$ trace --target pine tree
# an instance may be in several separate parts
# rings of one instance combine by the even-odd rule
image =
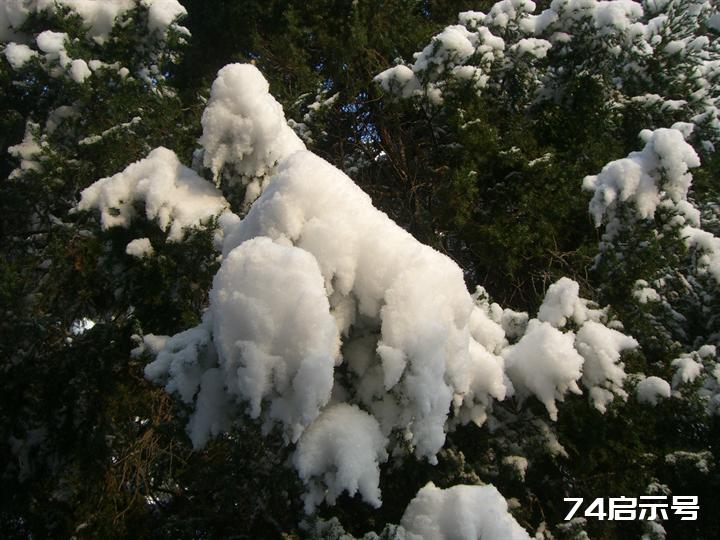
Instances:
[[[2,293],[3,423],[1,428],[3,472],[2,530],[10,536],[68,536],[86,529],[91,535],[139,534],[152,514],[144,498],[153,469],[167,469],[163,452],[178,452],[173,443],[163,443],[143,426],[146,418],[167,419],[168,401],[138,381],[137,368],[129,361],[135,309],[159,325],[179,325],[202,300],[202,292],[193,292],[193,281],[203,279],[202,271],[191,273],[180,282],[164,279],[165,290],[148,291],[148,282],[177,267],[187,252],[163,253],[169,263],[152,267],[131,264],[111,236],[95,236],[73,210],[80,189],[136,160],[158,143],[185,150],[192,141],[184,128],[169,130],[167,126],[184,125],[185,112],[165,78],[188,35],[173,19],[184,12],[179,4],[128,3],[110,17],[100,4],[76,12],[73,3],[2,3],[2,38],[5,44],[2,63],[4,139],[4,173],[1,219],[3,240]],[[208,240],[197,237],[196,249]]]
[[[143,0],[92,5],[60,0],[53,2],[0,3],[4,175],[0,219],[5,257],[0,264],[2,399],[0,442],[4,481],[0,525],[7,536],[148,537],[434,538],[457,533],[469,538],[714,537],[720,374],[717,360],[720,254],[717,188],[719,18],[713,2],[545,2],[504,0],[475,12],[449,1],[213,2]],[[567,498],[690,494],[700,496],[699,521],[627,522],[581,518],[566,523]]]

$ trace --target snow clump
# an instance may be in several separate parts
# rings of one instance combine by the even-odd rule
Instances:
[[[640,381],[636,388],[636,396],[639,403],[646,403],[655,406],[660,400],[660,398],[671,398],[671,388],[668,382],[656,376],[650,376]]]
[[[130,165],[123,171],[110,177],[99,180],[84,190],[77,208],[81,210],[100,210],[102,227],[106,229],[115,226],[127,227],[136,216],[135,203],[144,204],[147,219],[156,221],[161,230],[166,231],[168,241],[180,241],[184,234],[184,229],[194,227],[222,213],[228,205],[221,193],[192,170],[182,165],[173,151],[160,147],[154,150],[144,159]]]
[[[138,258],[143,258],[153,256],[154,250],[149,239],[147,238],[139,238],[133,240],[127,244],[126,249],[126,254]]]
[[[282,107],[269,92],[269,84],[253,65],[231,64],[221,69],[212,86],[210,98],[202,117],[203,133],[199,141],[204,149],[203,164],[211,170],[217,183],[224,167],[231,166],[231,172],[251,179],[265,176],[279,162],[298,150],[306,148],[304,144],[286,122]],[[259,195],[261,186],[257,181],[253,186],[254,196],[250,201]]]
[[[558,411],[556,401],[564,401],[564,396],[568,391],[577,394],[583,393],[577,383],[581,376],[581,369],[584,360],[574,347],[574,333],[562,333],[548,323],[534,319],[529,322],[527,331],[520,341],[503,352],[507,371],[519,398],[524,399],[530,395],[535,395],[546,408],[552,420],[557,420]]]
[[[534,394],[546,407],[552,419],[557,419],[557,402],[569,392],[579,393],[583,362],[591,366],[585,383],[607,403],[606,391],[620,395],[623,375],[620,353],[636,342],[600,324],[606,314],[578,296],[579,285],[571,280],[559,281],[548,292],[542,316],[560,325],[571,319],[582,328],[577,334],[490,303],[481,287],[472,296],[465,286],[462,270],[450,258],[419,242],[373,206],[370,197],[338,169],[307,150],[286,123],[282,109],[268,92],[268,84],[254,66],[231,65],[221,69],[203,118],[205,165],[229,179],[252,174],[262,188],[243,219],[229,210],[218,189],[178,163],[173,153],[161,148],[114,177],[100,180],[83,193],[80,209],[100,208],[104,227],[129,224],[137,201],[175,241],[184,227],[219,213],[221,264],[209,295],[209,306],[199,326],[168,338],[146,335],[142,347],[157,357],[146,367],[145,376],[195,407],[187,428],[195,448],[200,448],[244,412],[261,421],[265,433],[278,426],[288,445],[295,444],[293,463],[306,486],[305,507],[309,513],[324,501],[332,505],[341,493],[357,494],[374,507],[380,505],[379,468],[390,453],[410,452],[435,464],[448,430],[470,422],[482,425],[492,412],[493,404],[517,393],[522,400]],[[428,497],[469,497],[473,500],[496,500],[479,486],[453,491],[427,490]],[[501,497],[488,515],[502,518],[493,525],[513,528]],[[489,526],[482,517],[466,526],[478,531]],[[175,197],[183,189],[194,196]]]
[[[598,322],[606,315],[603,310],[593,309],[590,302],[579,296],[579,284],[571,279],[564,277],[549,286],[538,312],[538,319],[548,323],[557,328],[563,328],[570,320],[578,326],[589,320]]]
[[[29,61],[33,58],[38,56],[38,52],[25,45],[12,42],[6,45],[4,52],[5,56],[12,68],[16,70],[20,69]]]
[[[315,420],[329,400],[333,384],[333,371],[339,352],[338,330],[332,316],[316,260],[307,252],[298,248],[273,242],[268,237],[259,237],[242,244],[228,254],[215,277],[210,295],[214,342],[229,393],[248,403],[250,416],[259,418],[263,403],[269,404],[267,422],[278,421],[282,423],[292,441],[297,441],[303,430]]]
[[[623,364],[620,360],[622,351],[636,349],[639,345],[635,339],[616,330],[594,321],[587,321],[578,332],[576,336],[575,347],[584,359],[582,382],[590,391],[590,398],[596,408],[601,412],[605,412],[608,403],[614,399],[614,395],[618,395],[624,400],[628,395],[623,389],[623,384],[626,377]]]
[[[646,144],[642,151],[631,153],[625,158],[607,163],[598,175],[585,177],[583,184],[584,189],[595,192],[590,203],[590,212],[598,226],[606,213],[613,214],[616,205],[620,202],[632,202],[641,218],[648,219],[653,217],[662,197],[667,196],[675,203],[685,200],[692,180],[689,169],[700,165],[699,157],[677,129],[661,128],[653,131],[645,130],[640,134]]]
[[[492,540],[529,540],[530,536],[509,513],[506,501],[493,485],[476,486],[468,485],[457,485],[447,489],[442,489],[429,482],[418,493],[408,506],[402,518],[401,523],[407,534],[407,538],[413,540],[475,539]]]
[[[44,13],[55,14],[58,8],[68,8],[71,13],[80,17],[87,29],[87,35],[97,43],[102,44],[108,41],[116,20],[134,8],[137,3],[133,0],[105,0],[101,1],[83,0],[26,0],[22,1],[2,0],[0,4],[0,41],[20,41],[26,38],[21,31],[22,27],[31,15]],[[142,4],[148,8],[148,31],[165,35],[171,28],[183,33],[187,33],[186,29],[176,24],[176,20],[188,12],[177,0],[142,0]]]
[[[306,512],[311,513],[317,504],[324,500],[333,505],[337,497],[344,490],[352,497],[358,490],[365,501],[375,507],[381,506],[379,483],[380,472],[378,463],[385,461],[388,456],[385,449],[388,442],[374,417],[354,405],[342,403],[327,408],[317,420],[303,435],[298,444],[294,457],[294,464],[300,477],[309,488],[305,498]]]

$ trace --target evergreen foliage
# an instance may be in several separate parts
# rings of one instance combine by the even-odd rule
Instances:
[[[536,538],[715,538],[720,530],[720,447],[720,249],[720,157],[720,16],[715,2],[695,0],[620,0],[603,16],[596,1],[560,0],[538,3],[515,0],[473,6],[449,0],[216,1],[134,0],[112,3],[112,14],[83,11],[74,0],[17,3],[0,0],[0,126],[1,162],[0,359],[0,472],[0,535],[10,538],[350,538],[412,538],[421,497],[450,506],[451,489],[494,485],[502,497],[480,490],[462,492],[487,506],[507,499],[514,522]],[[346,358],[371,342],[369,365],[386,367],[403,355],[395,386],[381,379],[378,387],[408,410],[409,425],[375,432],[377,389],[348,359],[333,368],[333,393],[313,414],[346,426],[363,426],[349,445],[373,447],[383,505],[376,508],[362,475],[357,496],[348,486],[343,458],[314,476],[299,464],[309,436],[343,445],[312,416],[299,426],[246,411],[238,393],[233,415],[211,418],[203,445],[188,430],[202,409],[196,384],[187,400],[177,385],[225,367],[219,335],[221,276],[236,242],[262,244],[237,224],[250,213],[265,229],[254,236],[273,236],[286,222],[254,217],[275,172],[292,177],[292,163],[279,147],[262,174],[242,176],[237,167],[249,154],[228,152],[215,172],[205,135],[212,85],[220,69],[233,62],[252,63],[261,71],[289,121],[278,130],[347,175],[402,229],[458,265],[473,300],[468,322],[455,315],[448,340],[469,339],[502,366],[478,378],[508,385],[476,394],[471,413],[454,400],[440,425],[445,441],[436,453],[423,447],[417,426],[424,421],[408,381],[413,360],[401,347],[403,333],[367,308],[347,308],[340,279],[324,281],[331,313],[338,322],[338,354]],[[178,240],[144,199],[78,207],[86,189],[142,160],[162,145],[223,202],[223,210],[190,219]],[[648,494],[700,496],[698,521],[665,520],[659,528],[640,521],[563,520],[569,508],[563,497],[637,497]],[[621,376],[596,382],[567,373],[574,359],[590,364],[580,338],[595,323],[623,343],[606,354]],[[524,367],[521,351],[542,348],[541,334],[558,349],[549,398],[534,385],[544,369]],[[419,272],[426,287],[417,298],[443,301],[407,305],[419,326],[426,306],[442,306],[429,320],[440,321],[456,290]],[[610,178],[623,159],[635,160],[658,189],[651,211],[642,206],[640,188],[624,184],[631,172]],[[283,261],[305,261],[321,284],[327,260],[289,235],[271,245],[288,251]],[[648,402],[641,387],[654,376],[665,380],[672,395]],[[306,302],[313,285],[299,282],[276,297]],[[104,227],[95,208],[120,217],[124,204],[130,217],[123,226]],[[162,360],[180,364],[153,378],[145,368]],[[228,396],[242,384],[228,378],[219,395]],[[672,130],[675,146],[652,143]],[[383,239],[380,226],[355,235]],[[277,394],[261,394],[265,415]],[[267,268],[268,284],[283,269]],[[327,170],[316,164],[317,183]],[[356,215],[374,216],[364,205]],[[686,172],[693,182],[680,190]]]

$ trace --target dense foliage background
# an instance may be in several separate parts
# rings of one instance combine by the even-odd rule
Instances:
[[[183,0],[187,15],[165,31],[148,31],[149,8],[142,2],[119,16],[107,41],[90,38],[81,18],[64,8],[30,14],[21,29],[30,40],[49,29],[67,33],[70,58],[99,59],[105,64],[83,81],[52,72],[53,62],[38,55],[17,69],[6,56],[0,59],[1,184],[0,337],[0,532],[3,537],[272,538],[340,534],[317,521],[336,517],[348,533],[359,536],[399,523],[406,505],[429,479],[443,487],[459,483],[492,482],[507,499],[516,498],[515,518],[528,530],[553,538],[635,538],[648,533],[641,522],[590,521],[563,527],[567,497],[639,496],[650,492],[700,495],[700,520],[664,524],[669,538],[716,538],[720,528],[716,507],[720,504],[720,421],[697,392],[700,381],[673,388],[678,395],[655,406],[617,399],[603,415],[583,396],[568,396],[556,423],[535,421],[545,414],[539,402],[504,402],[495,407],[504,427],[465,425],[452,433],[435,466],[409,458],[382,466],[383,507],[374,509],[347,495],[306,518],[300,499],[303,487],[288,462],[289,452],[278,435],[261,436],[259,424],[247,419],[195,452],[185,432],[189,408],[143,378],[147,358],[130,355],[142,333],[174,334],[198,323],[218,264],[211,225],[188,231],[184,243],[169,242],[155,224],[137,220],[131,229],[101,230],[93,213],[74,211],[81,190],[165,145],[190,166],[202,131],[200,119],[218,69],[231,62],[253,62],[269,80],[271,90],[309,149],[344,171],[371,196],[373,203],[419,240],[450,256],[463,269],[469,290],[480,283],[501,306],[535,314],[550,284],[565,275],[580,283],[583,296],[608,306],[641,347],[624,358],[628,370],[673,379],[672,360],[719,340],[718,283],[692,272],[688,247],[673,234],[657,236],[663,215],[624,230],[608,248],[588,211],[589,194],[580,188],[584,177],[644,146],[637,133],[688,120],[687,111],[630,103],[623,108],[613,106],[621,61],[589,41],[565,58],[559,99],[534,102],[529,67],[519,64],[501,73],[486,93],[457,85],[439,106],[424,97],[399,100],[373,79],[389,66],[407,61],[465,9],[489,10],[493,2],[386,0],[251,1]],[[710,125],[708,133],[690,140],[701,158],[689,197],[702,212],[705,229],[720,235],[718,207],[720,158],[706,141],[720,141]],[[694,61],[656,60],[655,79],[625,81],[627,94],[662,93],[669,99],[686,99],[692,85],[672,87],[690,72]],[[693,1],[673,1],[674,37],[697,33],[710,36],[709,52],[717,55],[718,31],[682,17]],[[664,279],[665,303],[640,303],[634,295],[639,279]],[[129,239],[148,236],[156,250],[153,257],[137,259],[124,252]],[[532,465],[521,475],[501,458],[522,451]],[[245,194],[223,179],[225,198],[239,207]],[[557,436],[565,453],[549,454],[538,441]],[[39,145],[32,153],[16,146],[24,141]]]

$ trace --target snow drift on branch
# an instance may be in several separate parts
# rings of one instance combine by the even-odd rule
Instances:
[[[717,28],[718,13],[714,3],[708,0],[695,0],[678,5],[674,2],[641,2],[630,0],[553,0],[545,10],[535,15],[537,5],[529,0],[503,0],[494,4],[488,13],[468,11],[459,14],[458,23],[439,31],[422,50],[415,53],[413,62],[401,63],[378,74],[374,79],[385,91],[398,98],[424,101],[436,108],[457,94],[458,88],[469,88],[478,94],[503,98],[508,77],[523,80],[524,97],[510,100],[514,107],[526,107],[538,102],[559,100],[570,88],[568,74],[597,77],[608,80],[607,98],[612,109],[654,109],[659,112],[680,111],[710,139],[704,142],[711,149],[720,136],[720,95],[717,82],[720,75],[720,60],[714,36],[708,29]],[[678,86],[684,99],[678,99]]]
[[[58,7],[69,9],[71,13],[80,17],[87,30],[88,37],[101,44],[108,40],[117,18],[134,8],[138,2],[134,0],[27,0],[23,1],[11,0],[0,0],[0,41],[20,40],[24,38],[21,31],[22,27],[31,15],[45,13],[56,13]],[[171,27],[186,34],[186,29],[173,23],[188,12],[177,0],[142,0],[141,4],[148,8],[148,31],[165,35]]]
[[[296,442],[304,429],[313,422],[329,399],[333,383],[333,371],[339,343],[335,322],[329,311],[329,306],[316,260],[305,250],[276,243],[265,237],[260,237],[244,243],[228,254],[214,280],[210,298],[213,316],[213,336],[229,392],[249,404],[249,412],[254,419],[260,416],[263,402],[270,404],[268,417],[284,425],[291,439]]]
[[[340,332],[348,336],[358,323],[379,333],[377,344],[367,342],[374,360],[359,376],[357,383],[368,394],[363,404],[377,415],[386,434],[395,428],[405,430],[418,455],[433,460],[445,439],[444,427],[454,394],[459,404],[472,383],[473,366],[487,362],[487,355],[478,353],[468,328],[473,302],[465,287],[460,268],[448,258],[420,243],[371,205],[370,198],[344,174],[310,152],[300,151],[283,161],[267,189],[255,203],[247,216],[234,230],[226,231],[225,256],[250,239],[265,236],[283,244],[291,243],[314,257],[321,273]],[[498,373],[497,393],[504,397],[504,382]]]
[[[529,535],[507,511],[507,502],[493,485],[478,486],[457,485],[447,489],[440,489],[431,482],[422,488],[411,502],[404,513],[401,523],[407,533],[407,538],[413,540],[473,539],[494,540],[529,540]]]
[[[211,96],[202,117],[203,133],[199,141],[204,149],[203,162],[213,173],[217,182],[222,169],[228,165],[233,169],[229,172],[248,177],[260,177],[266,174],[280,161],[305,146],[292,129],[287,125],[281,105],[269,93],[269,84],[253,65],[230,64],[221,69],[211,88]],[[258,195],[260,187],[256,187],[253,199]]]
[[[376,507],[381,506],[379,483],[380,473],[378,463],[387,460],[386,448],[388,441],[382,433],[376,419],[356,406],[342,403],[328,407],[317,420],[303,435],[298,444],[294,459],[294,464],[301,478],[309,488],[305,500],[306,512],[311,513],[315,506],[324,500],[334,504],[337,497],[345,490],[352,496],[359,491],[364,500]]]
[[[222,261],[210,294],[210,305],[200,326],[168,339],[163,347],[156,336],[146,336],[146,344],[158,357],[146,367],[146,376],[195,406],[187,430],[197,448],[243,412],[260,420],[266,431],[279,427],[288,444],[297,443],[293,462],[307,488],[305,502],[308,513],[323,501],[332,504],[342,492],[359,493],[370,505],[380,505],[379,470],[390,451],[400,454],[408,450],[435,464],[448,430],[467,422],[484,423],[495,401],[511,396],[516,383],[523,398],[535,394],[556,419],[555,400],[562,400],[568,391],[578,392],[584,355],[595,367],[591,383],[616,390],[624,374],[618,357],[629,342],[596,345],[597,328],[586,329],[582,357],[574,347],[575,335],[536,320],[488,302],[481,288],[472,296],[466,288],[461,270],[451,259],[422,244],[374,207],[369,197],[343,173],[290,138],[282,109],[268,93],[268,84],[254,66],[231,65],[221,70],[203,120],[205,155],[212,168],[232,163],[231,174],[270,174],[259,178],[264,188],[244,219],[227,211],[218,220],[223,232]],[[552,290],[570,290],[571,311],[548,307],[579,324],[602,319],[605,311],[591,309],[589,302],[578,297],[577,283],[565,279]],[[121,175],[123,187],[128,178],[144,177],[131,168]],[[90,191],[96,198],[107,189],[102,180]],[[515,346],[508,348],[509,340],[519,339]],[[556,302],[551,291],[547,306]],[[121,213],[115,221],[128,219]]]
[[[691,168],[700,167],[700,159],[691,145],[686,142],[682,129],[688,125],[676,124],[672,129],[643,130],[639,135],[646,144],[642,151],[630,153],[627,157],[607,163],[598,175],[587,176],[583,182],[583,188],[594,193],[589,208],[598,227],[604,219],[608,221],[604,242],[611,242],[620,229],[632,223],[633,218],[652,219],[658,211],[662,210],[668,223],[678,226],[677,233],[689,249],[697,254],[696,271],[700,274],[708,274],[720,283],[720,238],[701,228],[700,211],[687,199],[692,182]]]
[[[533,393],[545,406],[551,418],[557,420],[556,400],[563,401],[565,395],[568,391],[578,394],[582,393],[576,382],[580,379],[583,359],[574,348],[574,337],[572,333],[563,333],[553,327],[548,323],[533,319],[529,323],[527,332],[517,344],[505,350],[504,355],[507,364],[508,374],[522,399]]]
[[[686,198],[692,179],[689,169],[700,165],[700,161],[692,146],[685,142],[683,134],[677,129],[661,129],[653,131],[645,130],[641,133],[641,137],[645,142],[645,146],[641,152],[633,152],[625,158],[608,163],[598,175],[585,177],[583,187],[594,192],[590,205],[590,212],[594,217],[596,224],[600,224],[605,214],[614,210],[615,205],[628,202],[633,203],[640,217],[647,219],[653,217],[662,197],[667,197],[676,203]]]
[[[183,236],[183,229],[198,226],[203,222],[222,213],[227,207],[227,203],[220,192],[190,169],[181,164],[174,152],[161,147],[154,150],[144,159],[128,166],[124,171],[113,176],[99,180],[83,191],[77,209],[82,210],[100,210],[103,229],[117,226],[128,227],[136,214],[135,203],[143,203],[147,219],[156,221],[160,228],[168,233],[168,241],[180,241]]]

